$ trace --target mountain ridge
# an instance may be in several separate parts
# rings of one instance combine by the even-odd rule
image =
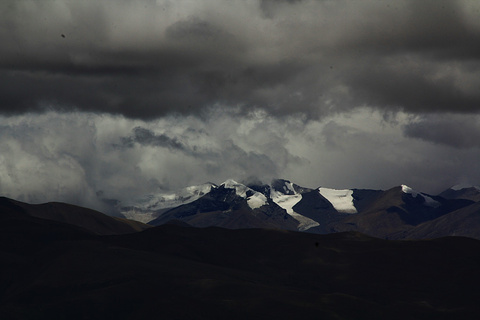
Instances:
[[[357,189],[335,189],[324,187],[306,188],[284,179],[275,179],[269,184],[260,184],[247,185],[229,179],[218,185],[211,183],[183,188],[178,194],[161,195],[160,201],[154,197],[146,196],[140,199],[138,210],[154,210],[146,214],[151,216],[149,226],[158,226],[174,220],[181,224],[204,228],[212,226],[234,229],[256,228],[279,229],[323,234],[352,231],[386,239],[422,239],[454,235],[463,235],[480,239],[480,233],[475,226],[480,218],[480,209],[474,200],[480,190],[474,187],[456,187],[448,189],[436,196],[418,191],[406,185],[400,185],[387,190]],[[73,224],[98,234],[135,232],[150,227],[139,222],[108,216],[92,210],[61,203],[51,203],[32,205],[2,197],[0,204],[4,217],[12,212]],[[169,209],[169,204],[176,205]],[[464,221],[469,221],[470,226]]]
[[[456,197],[433,196],[416,190],[404,184],[387,190],[357,189],[336,189],[320,187],[314,189],[302,187],[285,179],[275,179],[269,184],[246,185],[229,179],[219,185],[212,185],[210,191],[192,201],[159,213],[157,218],[148,222],[152,225],[160,225],[174,219],[179,219],[190,225],[201,227],[216,226],[231,228],[272,228],[302,231],[321,234],[344,231],[357,231],[383,238],[402,239],[414,235],[421,238],[420,232],[411,230],[425,222],[432,221],[444,215],[476,203],[470,198],[462,197],[457,193]],[[224,194],[225,199],[219,199],[220,195],[208,196],[214,193],[224,192],[229,189],[235,191],[230,195]],[[444,229],[442,236],[450,235],[455,231]],[[296,220],[296,228],[291,221],[283,221],[274,217],[282,217],[286,220]],[[275,212],[274,216],[269,216],[266,212]],[[247,207],[238,205],[246,201]],[[263,211],[263,217],[257,214]],[[234,201],[233,196],[239,197]]]
[[[90,209],[65,203],[57,202],[51,202],[40,204],[29,204],[4,197],[0,197],[0,219],[4,220],[9,219],[24,219],[28,217],[71,225],[78,227],[93,234],[101,235],[130,233],[144,230],[151,227],[140,222],[106,215],[100,212]]]

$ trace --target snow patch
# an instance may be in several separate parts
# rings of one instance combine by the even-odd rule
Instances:
[[[241,197],[246,198],[246,192],[251,189],[242,184],[239,183],[234,180],[230,179],[228,179],[219,186],[222,186],[228,189],[235,189],[237,195]]]
[[[254,209],[262,207],[264,205],[268,204],[267,198],[262,193],[258,192],[255,192],[251,197],[247,198],[247,202],[251,209]]]
[[[290,195],[286,195],[272,190],[271,193],[271,197],[274,202],[282,208],[286,210],[288,214],[290,214],[294,213],[293,206],[294,206],[302,199],[302,195],[300,194]]]
[[[435,208],[440,206],[441,204],[441,203],[428,196],[427,196],[424,194],[422,194],[422,196],[425,200],[425,205]]]
[[[293,186],[293,183],[289,182],[286,182],[283,188],[285,193],[291,193],[296,194],[296,192]]]
[[[294,212],[291,214],[292,218],[293,218],[299,222],[298,229],[300,231],[305,231],[309,229],[320,225],[319,223],[311,219],[299,214],[295,212]]]
[[[299,222],[298,231],[304,231],[319,225],[319,223],[298,213],[293,210],[293,207],[302,199],[302,195],[295,192],[292,185],[292,191],[296,194],[292,195],[288,195],[275,191],[272,187],[270,196],[273,201],[282,208],[286,210],[289,215]]]
[[[246,186],[231,179],[229,179],[220,185],[228,189],[235,189],[236,194],[241,197],[246,199],[248,204],[251,209],[255,209],[268,204],[267,198],[263,194],[252,189]],[[254,194],[247,198],[247,192],[249,191]]]
[[[418,195],[418,192],[417,192],[410,187],[406,185],[401,184],[403,185],[401,185],[402,189],[402,192],[407,194],[411,194],[414,198],[415,197]]]
[[[121,211],[122,214],[126,219],[138,221],[146,224],[147,223],[155,219],[156,215],[152,212],[145,212],[141,210],[139,210],[135,208],[131,208],[127,210],[125,209]]]
[[[353,190],[345,189],[340,190],[320,187],[318,192],[329,201],[338,212],[349,213],[353,214],[358,212],[354,205],[353,200]]]
[[[420,194],[425,200],[425,204],[426,206],[435,207],[433,208],[440,206],[441,204],[437,201],[427,195],[417,191],[406,185],[401,185],[403,193],[410,194],[415,198]]]

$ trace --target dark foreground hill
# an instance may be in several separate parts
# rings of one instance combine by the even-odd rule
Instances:
[[[194,228],[168,224],[132,234],[104,236],[95,235],[72,225],[29,216],[18,219],[3,219],[0,228],[0,319],[477,319],[480,315],[480,241],[466,238],[444,238],[426,241],[386,241],[351,232],[325,235],[257,229],[231,230],[216,228]]]
[[[122,218],[112,217],[94,210],[65,203],[52,202],[41,204],[30,204],[14,200],[4,197],[0,197],[0,222],[5,219],[21,219],[38,218],[73,225],[86,231],[96,234],[103,235],[131,233],[147,229],[149,226],[137,221],[129,220]]]

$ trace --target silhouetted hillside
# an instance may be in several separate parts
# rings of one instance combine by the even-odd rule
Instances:
[[[64,223],[24,216],[24,219],[7,219],[0,226],[0,284],[0,313],[4,319],[225,319],[473,319],[480,316],[478,301],[480,297],[480,241],[466,238],[444,238],[432,241],[386,241],[354,233],[320,235],[296,232],[254,229],[232,230],[217,228],[200,229],[169,224],[139,232],[122,235],[96,236]]]
[[[77,206],[64,203],[52,202],[43,204],[33,205],[10,199],[4,197],[0,197],[0,219],[8,217],[17,219],[19,215],[23,215],[65,223],[80,227],[93,233],[105,235],[110,234],[119,234],[135,232],[144,230],[150,226],[136,221],[108,216],[100,212],[93,210]]]

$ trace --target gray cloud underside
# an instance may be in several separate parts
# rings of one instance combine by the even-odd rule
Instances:
[[[404,183],[424,192],[437,193],[459,182],[477,184],[480,179],[478,160],[480,156],[479,130],[473,128],[480,120],[480,116],[463,115],[447,116],[415,116],[399,112],[386,122],[382,113],[368,108],[360,108],[357,113],[333,115],[319,121],[312,120],[306,123],[296,117],[275,118],[259,111],[240,116],[233,111],[215,110],[203,119],[193,116],[186,117],[170,116],[153,121],[134,120],[119,116],[83,112],[75,113],[52,112],[5,117],[0,117],[0,195],[28,202],[65,201],[113,213],[115,200],[124,201],[150,193],[174,191],[183,187],[208,182],[220,183],[229,178],[241,181],[258,179],[267,183],[273,178],[287,178],[305,187],[358,188],[385,189]],[[465,132],[451,127],[447,117],[453,118],[455,124],[466,127]],[[474,133],[467,139],[462,136],[468,133]]]
[[[458,182],[480,183],[480,129],[480,2],[465,0],[333,1],[295,0],[110,1],[106,0],[64,1],[0,0],[0,194],[31,202],[59,200],[111,211],[112,202],[105,203],[105,199],[120,200],[153,192],[162,192],[208,181],[219,183],[228,178],[269,180],[274,177],[286,178],[308,187],[326,187],[388,188],[403,183],[432,194]]]
[[[190,145],[189,141],[195,140],[194,136],[208,139],[209,135],[204,131],[193,131],[186,129],[185,133],[178,137],[171,137],[166,134],[157,134],[153,131],[147,128],[141,127],[135,127],[132,131],[132,135],[121,138],[121,147],[134,148],[136,144],[141,147],[165,148],[170,152],[178,151],[183,155],[199,161],[204,166],[203,170],[214,176],[218,171],[220,167],[226,167],[231,166],[234,170],[240,170],[242,178],[248,177],[248,175],[255,177],[274,177],[280,174],[280,169],[285,167],[287,163],[302,163],[302,158],[288,153],[278,137],[269,137],[270,152],[264,153],[259,150],[251,151],[247,151],[230,138],[226,138],[221,135],[209,138],[215,141],[220,140],[219,145],[213,147],[209,147],[202,143]],[[230,118],[220,120],[228,122],[236,120]],[[271,157],[279,153],[283,153],[282,157]]]
[[[402,109],[411,112],[478,112],[480,108],[480,5],[473,1],[226,1],[164,1],[2,1],[0,7],[0,113],[12,114],[49,109],[104,112],[136,118],[154,118],[171,113],[200,114],[215,105],[238,108],[242,111],[263,109],[273,115],[304,114],[312,118],[365,105],[392,110]]]
[[[467,118],[456,115],[449,114],[447,115],[438,115],[424,118],[407,124],[404,128],[404,132],[406,136],[419,139],[437,144],[450,146],[459,149],[480,148],[480,123],[477,117],[471,117]]]
[[[164,134],[157,135],[152,131],[148,129],[140,127],[133,128],[133,135],[128,137],[122,137],[122,146],[133,147],[135,142],[136,143],[147,146],[166,147],[170,149],[186,150],[185,146],[176,138],[172,138]]]
[[[0,118],[0,133],[2,140],[0,147],[0,194],[29,202],[62,201],[83,205],[111,212],[113,202],[105,203],[105,199],[123,200],[154,192],[168,192],[190,185],[212,181],[219,183],[229,178],[242,179],[253,177],[266,181],[285,174],[284,170],[290,166],[307,164],[301,155],[294,155],[285,145],[289,131],[284,126],[262,114],[256,116],[236,118],[217,112],[211,114],[210,120],[200,120],[194,117],[169,117],[153,122],[147,122],[115,116],[89,113],[65,113],[49,112],[41,115],[30,114]]]

